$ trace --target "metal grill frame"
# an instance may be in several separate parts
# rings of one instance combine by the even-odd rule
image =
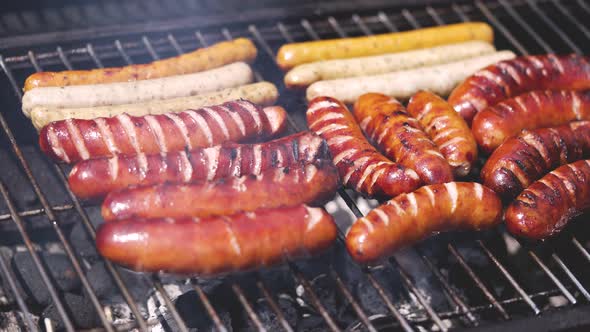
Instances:
[[[553,263],[566,278],[559,278],[533,247],[526,252],[531,259],[554,285],[554,289],[538,293],[529,293],[482,239],[474,242],[519,296],[500,300],[475,271],[452,243],[448,243],[448,251],[487,300],[487,305],[472,306],[455,290],[446,276],[417,245],[417,251],[444,291],[450,305],[458,309],[451,312],[437,312],[419,290],[409,274],[393,257],[384,263],[398,272],[406,291],[414,297],[428,317],[427,321],[441,331],[449,330],[444,319],[460,317],[464,327],[479,327],[481,323],[475,313],[494,310],[504,323],[497,322],[492,328],[546,327],[551,321],[571,319],[572,326],[590,325],[590,308],[588,304],[572,307],[580,301],[590,301],[589,291],[556,252],[549,254]],[[70,198],[71,204],[51,206],[33,173],[4,115],[0,112],[0,125],[12,148],[40,203],[41,208],[17,212],[12,196],[18,195],[0,182],[0,193],[10,212],[0,215],[0,222],[13,220],[63,321],[66,331],[76,330],[60,297],[43,266],[24,226],[26,217],[43,215],[54,230],[74,268],[106,331],[113,331],[118,328],[112,325],[103,306],[87,280],[85,273],[60,224],[59,212],[75,210],[89,235],[94,238],[95,230],[82,204],[68,188],[64,166],[55,164],[55,170]],[[546,52],[557,51],[532,28],[517,10],[521,6],[527,7],[551,30],[559,36],[572,52],[581,53],[580,49],[545,11],[539,6],[538,1],[526,0],[516,5],[505,0],[487,4],[479,0],[471,4],[453,4],[450,8],[460,21],[468,21],[474,16],[483,16],[520,56],[529,54],[522,41],[507,28],[495,12],[503,11],[528,34],[524,36],[534,41]],[[423,27],[415,13],[426,14],[437,25],[448,24],[439,13],[440,8],[430,6],[402,10],[395,18],[381,10],[370,16],[357,14],[345,6],[319,18],[303,18],[298,22],[309,40],[320,39],[320,34],[314,25],[323,20],[342,39],[349,34],[336,18],[341,11],[349,13],[358,30],[367,35],[373,34],[366,20],[378,21],[390,31],[399,31],[398,24],[402,23],[416,29]],[[395,300],[369,268],[351,264],[351,269],[361,269],[387,308],[397,327],[404,331],[415,331],[415,326],[421,322],[411,321],[396,308]],[[316,293],[309,279],[294,262],[287,263],[295,282],[303,286],[310,302],[324,320],[326,328],[336,332],[342,330]],[[330,265],[329,277],[343,297],[348,301],[365,330],[376,331],[376,327],[336,270]],[[136,318],[136,327],[141,331],[148,331],[148,325],[120,274],[117,267],[105,260],[105,265],[118,289]],[[15,280],[2,254],[0,258],[0,270],[25,317],[25,323],[31,331],[38,330],[30,318],[30,313],[16,285]],[[146,278],[163,300],[180,331],[189,331],[157,274],[144,274]],[[65,50],[58,44],[55,53],[38,55],[31,49],[25,54],[29,65],[37,71],[42,71],[39,58],[57,55],[64,69],[75,69],[68,57],[81,51]],[[264,282],[264,276],[258,272],[256,286],[285,331],[293,331],[280,309],[274,296]],[[255,328],[261,331],[266,330],[252,305],[254,299],[249,299],[238,282],[232,282],[230,287]],[[552,311],[537,318],[542,311],[533,299],[550,295],[561,294],[569,301],[568,310]],[[193,287],[213,324],[220,331],[227,331],[206,293],[193,281]],[[12,72],[12,66],[23,61],[19,56],[4,58],[0,54],[0,66],[20,101],[22,93]],[[255,23],[247,26],[249,35],[268,58],[275,59],[275,54],[268,40]],[[558,0],[546,0],[543,4],[552,3],[559,12],[571,19],[589,42],[590,31]],[[117,38],[118,33],[104,33],[112,38],[117,53],[125,63],[132,63],[126,44]],[[514,303],[524,303],[533,315],[523,319],[514,319],[506,307]],[[104,67],[93,42],[88,42],[82,52],[92,60],[96,67]],[[361,217],[362,213],[351,196],[342,188],[338,193],[356,217]],[[146,33],[139,40],[153,60],[160,59],[159,53]],[[294,41],[289,25],[279,21],[275,25],[285,43]],[[571,237],[571,243],[585,260],[590,264],[590,253],[575,237]],[[184,51],[172,31],[166,37],[170,48],[180,54]],[[170,31],[190,25],[184,21],[162,26],[161,31]],[[198,29],[193,34],[201,46],[208,46],[204,35]],[[94,39],[89,32],[67,35],[72,39]],[[46,42],[50,36],[40,35],[25,41],[42,44]],[[225,24],[231,18],[215,18],[202,24]],[[133,27],[122,31],[121,35],[141,32],[145,27]],[[223,38],[232,39],[232,33],[226,26],[219,29]],[[290,116],[289,125],[294,132],[303,129]],[[590,6],[581,0],[577,0],[577,5],[590,15]],[[23,39],[16,38],[7,47],[23,44]],[[384,7],[380,1],[370,1],[369,6]],[[345,236],[340,231],[337,245],[342,245]],[[247,15],[243,22],[250,22],[258,20]],[[256,80],[263,80],[261,73],[256,71]]]

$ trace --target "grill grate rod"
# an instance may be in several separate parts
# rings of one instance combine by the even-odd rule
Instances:
[[[281,325],[286,332],[294,332],[293,328],[289,325],[276,301],[273,298],[267,288],[263,282],[259,274],[257,279],[259,279],[256,283],[257,286],[263,294],[264,298],[273,311],[277,316]]]
[[[526,23],[517,11],[515,11],[513,7],[509,3],[504,0],[498,0],[501,5],[507,12],[513,20],[517,22],[519,26],[525,30],[531,38],[535,40],[543,49],[547,53],[556,53],[531,27],[528,23]],[[476,0],[476,6],[481,9],[486,7],[484,3],[478,0]]]
[[[544,23],[550,27],[554,32],[558,34],[562,41],[564,41],[575,53],[580,54],[582,53],[580,49],[559,26],[540,9],[535,1],[530,0],[526,0],[526,2],[541,19]]]
[[[206,310],[209,316],[215,325],[216,329],[220,332],[227,332],[227,328],[223,325],[219,316],[204,292],[201,287],[197,285],[193,279],[193,287]]]
[[[246,298],[241,288],[235,282],[231,286],[239,301],[245,309],[249,317],[256,327],[258,331],[263,332],[267,331],[262,324],[258,316],[254,311],[252,307]]]
[[[189,332],[187,327],[184,321],[181,317],[165,289],[164,288],[159,278],[156,274],[152,274],[152,282],[155,288],[162,298],[165,304],[177,325],[178,329],[182,332]]]
[[[37,208],[39,209],[33,209],[21,211],[16,214],[20,216],[21,217],[26,217],[39,215],[44,213],[46,211],[42,208]],[[51,207],[51,209],[55,212],[67,211],[72,209],[75,207],[71,204],[64,204],[62,205],[56,205]],[[4,214],[0,214],[0,221],[3,221],[11,219],[11,215],[10,213],[6,213]]]

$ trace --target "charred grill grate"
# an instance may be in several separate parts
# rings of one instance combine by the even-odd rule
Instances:
[[[33,71],[75,69],[127,64],[166,57],[223,39],[245,36],[254,40],[261,51],[255,66],[257,79],[273,81],[281,90],[281,104],[291,111],[290,126],[292,131],[306,128],[303,113],[305,105],[301,93],[283,90],[282,74],[274,62],[275,51],[284,42],[351,36],[405,30],[472,20],[488,21],[495,28],[497,48],[510,48],[523,55],[545,52],[588,53],[590,43],[589,4],[583,1],[499,1],[431,7],[393,8],[290,18],[278,22],[259,17],[243,24],[225,25],[231,18],[197,30],[182,22],[149,34],[123,30],[120,38],[88,33],[83,38],[64,38],[64,43],[39,43],[26,48],[6,45],[0,63],[4,74],[0,80],[0,97],[4,103],[0,119],[0,150],[5,158],[0,176],[0,225],[15,229],[30,255],[66,330],[73,331],[76,327],[59,291],[40,257],[34,234],[36,227],[50,229],[67,256],[104,329],[110,331],[132,327],[147,331],[149,326],[119,268],[104,262],[111,279],[135,318],[132,326],[113,326],[109,306],[101,301],[87,278],[87,269],[65,233],[64,215],[72,213],[93,241],[97,219],[92,207],[81,204],[66,186],[67,167],[47,164],[36,146],[36,134],[20,113],[21,82]],[[577,327],[590,324],[590,255],[588,251],[588,227],[578,222],[570,231],[548,245],[530,248],[499,231],[482,234],[475,240],[455,235],[443,235],[412,248],[417,262],[408,262],[404,255],[396,255],[380,266],[369,269],[357,266],[347,257],[342,258],[346,266],[338,266],[331,256],[344,252],[343,237],[347,225],[342,225],[337,244],[331,253],[318,259],[328,266],[325,275],[358,323],[347,328],[373,331],[384,329],[411,331],[428,329],[445,331],[451,328],[484,326],[538,329],[552,327]],[[257,309],[259,302],[264,302],[284,330],[291,331],[301,328],[289,323],[271,286],[267,270],[247,274],[254,283],[244,283],[241,275],[225,280],[233,296],[224,300],[236,302],[245,313],[254,329],[262,331],[266,329]],[[314,282],[318,277],[301,267],[302,262],[289,262],[285,268],[321,321],[320,328],[338,331],[345,328]],[[0,250],[0,271],[6,293],[12,293],[18,309],[24,314],[22,323],[32,331],[38,330],[27,304],[5,254]],[[178,311],[160,276],[146,274],[142,276],[151,286],[168,309],[174,323],[169,329],[188,331],[185,317]],[[346,276],[354,270],[377,296],[385,311],[380,315],[371,315],[355,290],[358,285]],[[215,305],[197,280],[188,280],[212,324],[220,331],[228,331]],[[359,218],[373,203],[341,189],[338,198],[329,204],[347,206],[349,214]],[[424,282],[441,289],[447,304],[433,303],[431,294],[424,290]],[[525,263],[505,251],[505,243],[521,248]],[[412,263],[423,265],[430,276],[424,279],[413,270]],[[402,294],[392,292],[390,283],[401,283]],[[519,264],[526,264],[535,270],[526,276]],[[408,308],[402,298],[407,298],[415,305]]]

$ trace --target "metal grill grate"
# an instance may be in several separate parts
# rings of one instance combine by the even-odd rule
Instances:
[[[27,49],[13,47],[2,50],[0,62],[4,74],[0,79],[1,96],[4,106],[0,115],[0,151],[17,160],[6,160],[6,167],[15,167],[0,174],[0,226],[9,223],[16,227],[68,331],[76,328],[35,248],[29,223],[43,223],[55,233],[95,309],[105,330],[110,331],[123,328],[112,324],[107,306],[101,302],[86,277],[86,271],[64,232],[63,213],[74,213],[93,240],[95,232],[92,208],[79,202],[67,186],[65,166],[45,164],[36,145],[36,133],[20,113],[21,85],[32,71],[88,68],[143,62],[177,54],[224,39],[240,36],[250,37],[258,44],[260,56],[255,65],[257,79],[273,81],[281,90],[280,103],[290,110],[290,131],[305,129],[304,115],[305,103],[300,92],[285,91],[282,81],[282,74],[274,62],[275,51],[285,42],[364,35],[475,20],[486,20],[495,27],[497,48],[510,48],[522,55],[544,52],[587,52],[590,44],[589,4],[583,1],[514,1],[499,0],[492,2],[475,1],[471,4],[400,9],[384,7],[382,11],[364,11],[289,18],[278,22],[259,17],[243,24],[227,24],[223,20],[195,32],[185,25],[170,25],[167,30],[147,35],[132,31],[120,38],[87,34],[84,39],[70,40],[62,44],[40,45]],[[326,256],[327,276],[358,319],[358,325],[351,328],[372,331],[384,328],[411,331],[426,329],[446,331],[451,327],[473,327],[506,321],[506,326],[517,328],[522,320],[541,328],[554,317],[564,320],[572,319],[570,327],[589,323],[590,254],[584,244],[589,238],[584,231],[588,226],[576,225],[555,243],[540,247],[529,247],[499,231],[475,240],[458,240],[452,235],[442,235],[412,249],[432,276],[431,282],[441,289],[447,302],[446,306],[434,305],[406,262],[396,255],[380,266],[369,269],[355,264],[347,258],[347,269],[360,271],[387,310],[386,317],[372,315],[364,308],[341,270]],[[256,330],[265,331],[263,321],[256,309],[258,300],[264,301],[286,331],[296,330],[286,319],[271,288],[265,271],[254,272],[254,290],[244,287],[240,276],[228,281],[234,298],[226,300],[238,302]],[[301,269],[298,262],[288,262],[287,267],[295,283],[301,286],[314,311],[323,319],[323,329],[338,331],[343,329],[329,305],[316,290],[313,281],[316,277]],[[117,267],[104,263],[115,285],[135,317],[135,327],[143,331],[149,326]],[[0,272],[24,316],[24,324],[32,331],[38,330],[3,254],[0,258]],[[160,296],[175,322],[174,330],[188,331],[185,319],[176,309],[159,276],[144,274],[145,278]],[[513,257],[499,249],[494,237],[522,248],[534,268],[534,278],[524,275]],[[196,280],[189,280],[212,323],[220,331],[227,331],[211,300]],[[345,204],[356,218],[373,203],[341,189],[336,201]],[[392,293],[387,284],[399,280],[405,290],[403,295]],[[470,250],[476,250],[487,260],[483,267],[469,256]],[[566,310],[555,310],[549,299],[560,297]],[[342,227],[334,251],[344,251]],[[48,182],[59,187],[62,195],[51,195]],[[416,305],[409,310],[402,306],[404,296]],[[20,180],[8,178],[10,173],[27,183],[26,187],[12,185]],[[465,278],[454,278],[448,272],[452,269],[458,270]],[[433,255],[432,244],[445,253]],[[30,191],[34,200],[26,202],[23,197]],[[537,320],[525,320],[543,313]],[[580,241],[573,235],[574,231],[582,237]],[[382,271],[393,273],[384,278]],[[498,284],[506,285],[499,291]]]

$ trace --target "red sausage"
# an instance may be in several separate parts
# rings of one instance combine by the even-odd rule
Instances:
[[[301,164],[292,166],[267,170],[262,172],[258,175],[249,175],[220,179],[213,182],[203,182],[191,184],[165,184],[127,189],[110,193],[105,199],[102,206],[102,215],[105,221],[109,221],[136,217],[141,218],[157,218],[208,217],[214,215],[224,215],[236,213],[240,211],[252,211],[259,208],[270,208],[300,204],[320,204],[332,198],[339,185],[336,168],[329,162],[324,160],[314,164]]]
[[[484,185],[492,189],[507,201],[514,198],[532,183],[559,166],[590,157],[590,121],[580,121],[557,127],[532,130],[523,130],[518,136],[508,139],[493,152],[482,169],[481,175]]]
[[[233,142],[268,138],[282,131],[286,125],[286,111],[278,106],[263,108],[244,100],[239,100],[197,110],[188,110],[183,112],[134,117],[124,114],[108,118],[99,118],[90,120],[70,119],[53,122],[43,128],[39,135],[39,143],[43,152],[54,160],[69,163],[94,158],[121,154],[126,155],[163,153],[188,149],[213,146],[226,142]]]
[[[79,162],[72,169],[69,176],[69,185],[71,189],[79,198],[88,199],[100,199],[110,192],[137,185],[144,186],[167,182],[172,183],[185,183],[205,180],[209,181],[231,176],[241,176],[249,174],[257,175],[267,169],[287,166],[301,162],[312,162],[316,160],[329,158],[324,139],[309,132],[302,132],[289,136],[260,144],[229,144],[206,148],[198,148],[187,151],[178,151],[161,154],[126,156],[116,156],[108,158],[98,158]]]
[[[310,101],[306,115],[309,128],[325,139],[338,171],[344,185],[369,197],[384,198],[396,196],[401,193],[413,191],[422,183],[416,172],[399,164],[392,162],[376,150],[365,138],[360,128],[344,104],[336,99],[328,97],[318,97]]]
[[[505,214],[505,220],[508,230],[514,235],[531,239],[543,239],[559,233],[569,221],[590,207],[590,160],[581,160],[576,162],[559,167],[531,185],[520,194],[509,206]]]
[[[101,225],[96,236],[96,245],[102,256],[114,262],[138,271],[156,272],[162,270],[169,272],[207,276],[271,266],[283,262],[285,258],[294,258],[318,254],[331,246],[337,235],[337,229],[332,217],[323,208],[313,208],[303,205],[291,207],[265,209],[225,216],[207,218],[157,219],[129,219]]]
[[[346,235],[346,243],[348,251],[355,261],[364,264],[374,262],[391,254],[398,249],[415,243],[437,232],[460,229],[478,230],[491,227],[501,222],[502,210],[502,205],[500,200],[494,192],[478,183],[454,182],[421,187],[413,193],[403,194],[374,209],[364,217],[355,221]]]
[[[449,98],[449,102],[463,117],[469,124],[477,113],[506,99],[533,90],[581,90],[590,89],[590,58],[576,54],[562,55],[546,54],[548,55],[524,56],[509,60],[502,61],[484,68],[468,78],[461,84],[454,89]]]

